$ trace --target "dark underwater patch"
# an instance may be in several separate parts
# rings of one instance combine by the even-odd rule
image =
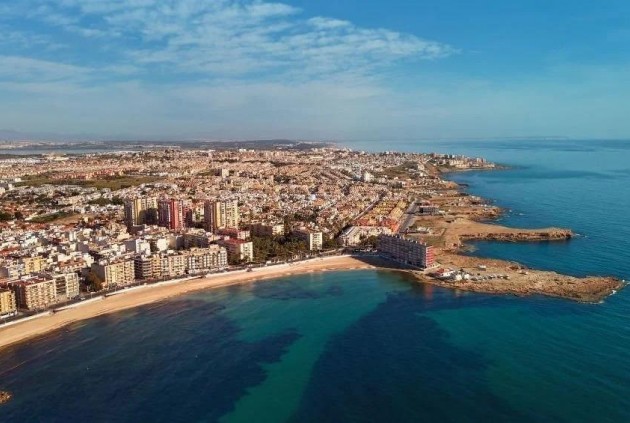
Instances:
[[[157,307],[143,309],[122,325],[119,315],[104,316],[72,331],[63,331],[52,338],[44,338],[12,349],[0,357],[2,387],[14,393],[14,400],[1,409],[0,421],[49,422],[87,421],[92,422],[165,422],[215,421],[233,409],[237,400],[247,392],[247,388],[261,383],[267,377],[262,365],[277,361],[300,336],[295,330],[287,331],[253,343],[238,340],[239,327],[220,313],[222,305],[201,301],[183,300],[166,302]]]
[[[348,329],[331,340],[315,367],[299,408],[293,417],[291,422],[351,422],[490,421],[535,421],[532,416],[523,415],[490,391],[483,375],[489,363],[483,357],[452,345],[448,339],[448,334],[438,326],[436,322],[422,314],[427,308],[426,302],[418,300],[417,293],[391,294],[387,301]],[[462,302],[437,300],[431,308],[460,307]],[[482,301],[486,303],[496,302],[490,297],[472,295],[470,301],[464,298],[463,302]]]

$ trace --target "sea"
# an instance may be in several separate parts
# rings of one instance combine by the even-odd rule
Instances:
[[[0,351],[0,389],[12,392],[13,400],[0,407],[1,422],[528,422],[630,422],[630,289],[622,290],[599,304],[582,304],[556,298],[500,296],[459,292],[418,284],[401,272],[359,270],[310,274],[193,293],[142,307],[80,322],[24,344]],[[630,279],[630,142],[598,140],[469,140],[457,141],[348,142],[350,148],[370,150],[428,151],[484,157],[510,167],[506,170],[452,173],[447,177],[464,185],[469,193],[485,197],[507,210],[498,222],[519,227],[569,227],[580,235],[567,242],[523,244],[474,243],[469,254],[500,258],[573,275],[609,275]]]

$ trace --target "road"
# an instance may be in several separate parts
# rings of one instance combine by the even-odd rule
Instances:
[[[414,200],[409,206],[405,214],[402,218],[400,226],[398,230],[398,233],[404,233],[408,228],[410,226],[414,223],[415,219],[416,215],[415,217],[416,202]]]

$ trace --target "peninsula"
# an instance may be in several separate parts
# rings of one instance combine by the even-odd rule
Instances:
[[[521,264],[465,256],[466,241],[487,240],[506,242],[569,242],[574,235],[568,228],[514,229],[489,223],[503,211],[484,199],[469,194],[443,176],[445,171],[494,169],[498,166],[483,159],[434,153],[363,152],[322,144],[269,141],[257,147],[252,143],[219,147],[209,144],[196,149],[153,146],[139,151],[106,151],[101,153],[4,156],[0,159],[0,315],[6,323],[0,326],[0,348],[42,334],[76,321],[145,304],[195,290],[307,272],[356,269],[395,269],[414,273],[418,281],[457,290],[516,295],[544,295],[595,303],[625,286],[622,281],[607,277],[579,278],[525,268]]]

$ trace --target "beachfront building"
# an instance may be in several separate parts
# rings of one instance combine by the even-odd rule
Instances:
[[[16,303],[18,308],[29,310],[36,310],[43,309],[57,302],[56,284],[54,278],[43,276],[37,276],[27,280],[19,281],[11,283],[10,287],[15,294]]]
[[[238,239],[226,239],[219,241],[219,244],[226,248],[229,260],[234,263],[243,262],[251,262],[254,260],[253,247],[253,243],[250,241],[246,241]]]
[[[209,200],[204,203],[204,226],[207,231],[214,231],[225,228],[238,228],[240,219],[238,204],[238,200],[226,201],[209,201]]]
[[[80,295],[80,288],[79,279],[77,273],[73,272],[67,272],[69,273],[56,274],[51,277],[55,280],[56,293],[58,301],[63,301],[70,300],[76,298]]]
[[[218,270],[226,268],[228,264],[228,254],[226,248],[216,245],[212,245],[208,248],[204,249],[194,249],[185,252],[187,257],[187,272],[190,274],[194,274],[214,270]]]
[[[162,279],[179,277],[188,274],[197,274],[226,268],[228,264],[228,256],[226,248],[216,245],[212,245],[207,248],[196,248],[175,252],[168,254],[156,254],[148,256],[143,255],[134,257],[134,271],[136,279],[141,280]]]
[[[134,264],[134,260],[130,258],[118,258],[111,260],[105,260],[92,264],[91,269],[103,283],[103,288],[107,289],[116,286],[123,286],[133,283],[135,278]]]
[[[163,271],[161,267],[162,262],[161,255],[155,254],[149,256],[139,255],[134,258],[134,271],[135,279],[140,280],[145,280],[158,279],[162,277]]]
[[[0,317],[9,316],[14,315],[17,311],[16,297],[14,292],[8,289],[0,289]]]
[[[306,242],[307,246],[309,250],[314,251],[321,250],[323,246],[323,236],[322,232],[317,231],[313,231],[306,229],[301,229],[293,232],[300,239]]]
[[[395,261],[408,265],[416,267],[425,268],[432,267],[435,263],[435,255],[432,247],[418,241],[406,238],[400,235],[380,235],[378,238],[377,247],[378,251],[384,256]]]

